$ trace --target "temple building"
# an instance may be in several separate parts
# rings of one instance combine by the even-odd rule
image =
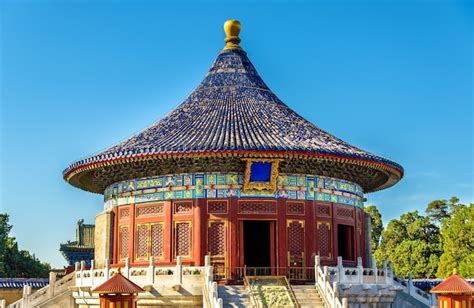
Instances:
[[[60,245],[60,251],[66,260],[67,260],[68,270],[73,269],[76,262],[85,261],[87,266],[90,266],[91,260],[95,259],[94,258],[94,236],[95,226],[90,224],[84,224],[84,220],[82,219],[78,221],[76,229],[76,241],[69,241]]]
[[[44,291],[50,301],[67,288],[77,307],[155,307],[159,306],[226,307],[390,307],[399,293],[403,291],[427,308],[430,303],[412,288],[395,281],[391,265],[384,263],[380,268],[370,259],[370,221],[363,212],[364,194],[389,188],[403,178],[403,168],[392,160],[367,152],[332,135],[305,119],[280,100],[264,82],[240,45],[240,22],[230,19],[224,26],[226,44],[199,85],[179,106],[157,122],[122,142],[68,166],[63,175],[66,181],[77,188],[104,196],[104,210],[96,216],[95,229],[85,238],[61,248],[69,260],[77,260],[76,249],[88,241],[94,231],[94,259],[89,265],[83,261],[75,263],[73,272],[49,287],[54,290]],[[40,308],[41,298],[28,295],[23,301]],[[66,297],[57,307],[68,307]],[[397,302],[411,301],[404,297]]]
[[[323,264],[336,264],[336,256],[341,256],[345,264],[355,264],[358,256],[367,264],[369,249],[367,226],[363,209],[364,194],[390,187],[403,177],[403,168],[393,161],[358,148],[333,136],[300,116],[278,98],[263,81],[239,43],[240,24],[229,21],[226,25],[226,44],[201,83],[184,102],[158,122],[128,139],[97,154],[75,162],[65,170],[64,177],[70,184],[84,190],[104,195],[105,217],[97,219],[96,226],[106,224],[101,238],[95,240],[103,255],[95,254],[96,263],[109,256],[113,266],[123,266],[127,257],[132,265],[146,264],[152,255],[157,265],[175,264],[177,256],[182,256],[184,264],[200,266],[204,264],[204,256],[210,255],[212,265],[218,268],[219,277],[226,280],[238,278],[243,267],[276,268],[314,266],[314,255],[319,255]]]

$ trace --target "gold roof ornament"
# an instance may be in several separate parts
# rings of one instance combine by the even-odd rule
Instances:
[[[240,41],[239,35],[241,28],[240,22],[236,20],[227,20],[224,24],[224,31],[226,35],[225,41],[226,43],[226,47],[225,45],[224,50],[231,49],[242,49],[239,45]]]

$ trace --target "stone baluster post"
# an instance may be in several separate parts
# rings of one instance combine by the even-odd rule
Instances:
[[[348,303],[348,299],[346,298],[342,298],[342,306],[343,308],[347,308],[349,307]]]
[[[335,281],[334,283],[333,281],[333,294],[334,296],[332,300],[333,300],[332,308],[333,307],[337,307],[336,303],[337,303],[338,298],[339,294],[339,290],[338,289],[339,283]]]
[[[338,256],[337,259],[337,281],[342,283],[345,282],[345,274],[342,261],[342,257]]]
[[[95,260],[91,260],[90,273],[91,286],[94,286],[94,282],[95,278],[94,276],[95,264]]]
[[[223,300],[220,298],[218,298],[217,303],[219,308],[223,308]]]
[[[25,308],[30,307],[29,302],[29,298],[32,293],[32,289],[30,285],[24,285],[23,288],[23,293],[22,308],[23,306]]]
[[[378,276],[377,271],[378,273],[377,262],[377,261],[374,257],[373,259],[372,270],[374,274],[374,283],[378,284]]]
[[[211,260],[210,255],[206,255],[205,258],[204,262],[205,268],[205,273],[206,283],[213,280],[213,268],[211,265]]]
[[[175,283],[179,285],[183,284],[182,283],[182,279],[183,275],[182,270],[183,270],[182,261],[182,256],[177,256],[176,259],[176,267],[174,275]]]
[[[110,263],[108,258],[106,258],[105,261],[104,275],[106,282],[110,277]]]
[[[408,289],[408,294],[412,296],[414,292],[413,280],[413,276],[411,272],[409,272],[407,287]]]
[[[391,261],[389,261],[388,266],[388,284],[390,285],[394,285],[394,279],[393,281],[394,277],[393,264]]]
[[[360,257],[358,257],[357,260],[357,280],[359,284],[362,284],[363,282],[363,271],[364,271],[362,262],[362,258]]]
[[[315,281],[317,285],[318,282],[318,271],[320,267],[320,257],[321,256],[317,255],[315,257]]]
[[[49,282],[48,293],[48,297],[50,298],[54,296],[55,288],[56,278],[56,273],[55,273],[51,271],[49,274]]]
[[[6,300],[4,299],[0,299],[0,308],[6,308]]]
[[[388,285],[389,284],[388,271],[387,262],[385,259],[383,262],[383,268],[384,284]]]
[[[82,260],[80,263],[80,281],[81,281],[80,285],[83,286],[84,284],[84,273],[86,266],[85,261]]]
[[[218,298],[218,289],[217,282],[212,282],[212,288],[211,286],[212,293],[212,297],[210,297],[214,300],[213,301]]]
[[[323,290],[326,295],[327,292],[327,282],[329,277],[328,268],[327,266],[324,266],[323,271],[324,275],[323,276]]]
[[[125,259],[125,266],[124,270],[125,272],[125,276],[128,280],[130,276],[130,258],[128,257],[126,258]]]
[[[155,267],[154,256],[150,256],[149,261],[149,263],[147,275],[148,276],[147,279],[149,284],[153,285],[154,283],[154,275]]]

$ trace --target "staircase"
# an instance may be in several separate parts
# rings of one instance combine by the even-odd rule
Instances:
[[[243,285],[230,285],[228,286],[218,286],[218,295],[223,301],[223,308],[237,308],[252,307],[251,302],[248,293]]]
[[[318,291],[314,285],[292,285],[291,288],[292,288],[298,303],[301,308],[310,307],[326,307],[323,300],[320,295]]]

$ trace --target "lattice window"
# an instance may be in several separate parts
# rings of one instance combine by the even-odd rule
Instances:
[[[354,212],[352,208],[344,207],[338,207],[336,211],[336,215],[339,217],[353,218],[354,216]]]
[[[224,256],[226,252],[226,221],[209,221],[208,234],[208,250],[210,255],[215,256]]]
[[[290,202],[288,202],[287,205],[287,214],[298,215],[304,215],[304,203]]]
[[[120,235],[119,240],[120,238],[119,255],[119,259],[122,260],[128,257],[129,257],[129,227],[127,226],[121,226],[119,230],[120,230]]]
[[[319,240],[319,248],[318,253],[322,259],[332,260],[332,243],[331,228],[331,224],[328,222],[318,222],[317,225],[317,236]]]
[[[191,222],[183,222],[175,222],[175,256],[191,257],[192,253],[191,248],[191,235],[192,230],[191,226]]]
[[[223,214],[227,213],[227,202],[225,201],[209,201],[208,204],[208,213],[217,214]]]
[[[162,204],[155,204],[153,205],[146,205],[138,206],[136,210],[136,216],[138,217],[151,216],[162,216],[164,213],[164,205]]]
[[[295,266],[299,267],[303,266],[304,260],[304,222],[296,220],[290,220],[287,222],[288,240],[288,247],[289,259],[288,261],[290,266]]]
[[[120,209],[119,214],[119,218],[122,219],[128,219],[130,216],[130,210],[128,206],[127,207]]]
[[[164,232],[163,223],[154,223],[152,224],[151,225],[151,255],[155,257],[156,258],[162,258],[164,253]]]
[[[191,214],[192,212],[192,202],[175,202],[174,205],[174,214],[180,215],[181,214]]]
[[[271,202],[251,201],[253,202],[243,202],[239,203],[239,212],[242,213],[248,214],[252,213],[253,214],[275,214],[276,212],[276,208],[275,203]]]
[[[330,217],[330,207],[328,206],[319,204],[318,206],[317,204],[317,212],[319,216],[325,216]]]
[[[137,233],[136,254],[136,258],[139,259],[147,259],[149,254],[148,251],[149,229],[149,225],[147,224],[138,224],[137,227]]]

